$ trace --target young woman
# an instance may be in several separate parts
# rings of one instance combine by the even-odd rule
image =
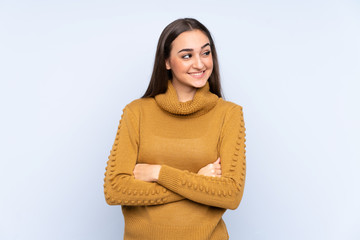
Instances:
[[[147,90],[142,97],[131,102],[124,108],[106,169],[104,189],[106,202],[111,205],[121,205],[125,221],[124,240],[144,240],[148,239],[161,240],[189,240],[221,240],[230,239],[222,217],[226,209],[236,209],[241,201],[244,189],[246,165],[245,160],[245,131],[242,107],[222,98],[218,62],[215,46],[209,30],[197,20],[189,18],[173,21],[163,30],[158,43],[152,76]]]

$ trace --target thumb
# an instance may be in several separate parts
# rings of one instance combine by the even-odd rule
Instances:
[[[219,164],[221,160],[220,161],[220,157],[213,163],[215,164]]]

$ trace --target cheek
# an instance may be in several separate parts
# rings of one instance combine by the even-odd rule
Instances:
[[[174,72],[187,72],[187,71],[189,68],[189,64],[183,61],[175,59],[171,63],[173,73]]]
[[[204,62],[207,67],[207,68],[212,69],[213,67],[213,62],[212,58],[208,58],[208,60],[207,58],[205,62],[204,60]]]

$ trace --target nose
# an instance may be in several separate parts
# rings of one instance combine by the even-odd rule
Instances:
[[[203,69],[204,65],[204,64],[200,56],[196,56],[198,57],[194,57],[193,67],[197,69]]]

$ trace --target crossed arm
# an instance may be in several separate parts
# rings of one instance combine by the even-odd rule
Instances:
[[[158,180],[160,171],[161,169],[161,165],[143,164],[136,164],[133,172],[135,179],[136,179],[148,182],[155,182]],[[214,162],[205,166],[199,170],[197,174],[203,175],[206,176],[221,177],[221,165],[220,158],[219,158]]]
[[[136,164],[139,139],[136,118],[130,109],[126,107],[120,121],[116,137],[109,159],[107,169],[106,167],[104,190],[107,203],[111,205],[155,205],[168,203],[181,200],[186,198],[199,203],[223,208],[236,209],[241,200],[243,192],[245,180],[245,130],[242,113],[242,108],[238,106],[232,109],[228,115],[221,139],[220,150],[220,157],[216,161],[201,168],[197,173],[176,169],[166,165]]]

